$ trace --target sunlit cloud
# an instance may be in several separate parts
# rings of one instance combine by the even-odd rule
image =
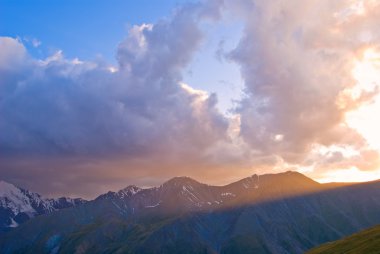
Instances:
[[[373,48],[369,48],[364,51],[360,59],[356,63],[353,74],[358,84],[352,89],[352,98],[359,98],[364,93],[376,92],[376,94],[372,99],[372,100],[363,105],[358,109],[346,114],[346,121],[349,126],[355,129],[364,137],[371,147],[379,151],[380,151],[380,122],[375,119],[380,113],[380,97],[378,93],[380,86],[380,53]]]

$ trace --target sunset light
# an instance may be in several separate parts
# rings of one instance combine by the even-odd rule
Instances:
[[[355,110],[346,114],[346,121],[349,126],[355,129],[364,137],[371,147],[380,151],[380,123],[379,119],[380,113],[380,97],[378,93],[380,89],[380,53],[372,48],[370,48],[365,50],[362,56],[356,63],[353,73],[354,77],[357,82],[356,86],[353,89],[353,97],[356,99],[366,93],[372,94],[373,98],[368,102]]]
[[[134,254],[225,254],[256,253],[271,254],[380,253],[380,0],[149,0],[139,1],[117,0],[0,0],[0,253],[70,253],[93,254],[123,253]],[[358,231],[374,226],[363,233]]]

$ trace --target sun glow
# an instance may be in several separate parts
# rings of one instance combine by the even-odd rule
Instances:
[[[375,94],[371,102],[364,105],[354,111],[347,113],[346,118],[346,123],[351,127],[357,130],[367,141],[372,148],[380,151],[380,122],[378,118],[380,115],[380,96],[378,92],[380,84],[380,53],[374,49],[371,48],[364,51],[362,58],[357,62],[353,71],[353,75],[358,84],[353,88],[352,93],[353,98],[356,99],[366,93]]]
[[[368,171],[362,171],[354,167],[353,168],[337,170],[326,172],[323,177],[317,179],[319,183],[338,182],[342,182],[342,178],[346,182],[359,182],[370,181],[378,179],[380,179],[380,171],[374,171],[376,172]]]
[[[357,59],[355,60],[352,72],[353,77],[356,82],[354,86],[344,90],[342,96],[338,102],[338,106],[342,106],[342,108],[349,108],[358,101],[359,107],[347,112],[345,116],[345,123],[350,127],[354,129],[365,139],[368,144],[368,149],[380,152],[380,122],[379,118],[380,114],[380,49],[372,47],[363,50]],[[355,166],[328,171],[316,179],[320,182],[333,182],[338,181],[355,182],[375,180],[380,178],[380,164],[377,170],[361,170]],[[357,156],[363,151],[351,150],[351,152],[348,150],[344,152],[341,149],[336,151],[342,152],[345,157],[350,158]],[[327,147],[325,153],[322,148],[317,148],[317,152],[323,154],[329,154],[334,151],[334,147]],[[344,150],[349,149],[347,146]]]

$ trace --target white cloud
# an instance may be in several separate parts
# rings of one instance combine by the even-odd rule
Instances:
[[[368,144],[362,135],[345,123],[345,116],[347,112],[354,110],[374,98],[374,94],[369,93],[357,99],[350,97],[341,97],[345,90],[355,86],[356,82],[352,72],[357,54],[370,45],[379,45],[378,16],[380,9],[377,1],[370,2],[362,1],[359,5],[353,1],[261,1],[239,1],[230,3],[242,16],[246,24],[244,34],[237,48],[230,53],[230,58],[240,65],[248,97],[242,101],[238,111],[241,115],[241,134],[245,141],[254,149],[267,156],[279,157],[287,163],[296,165],[305,163],[315,145],[330,147],[334,145],[349,147],[362,151],[369,150]],[[369,158],[362,155],[355,159],[363,162]],[[370,35],[363,41],[363,31]],[[372,156],[373,162],[377,163],[376,156]],[[345,102],[342,107],[341,100]]]

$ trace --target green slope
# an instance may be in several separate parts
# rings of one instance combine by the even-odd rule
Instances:
[[[343,254],[341,253],[348,254],[359,254],[363,253],[368,254],[380,254],[380,225],[374,227],[360,232],[345,238],[332,242],[328,243],[312,249],[307,254]]]

